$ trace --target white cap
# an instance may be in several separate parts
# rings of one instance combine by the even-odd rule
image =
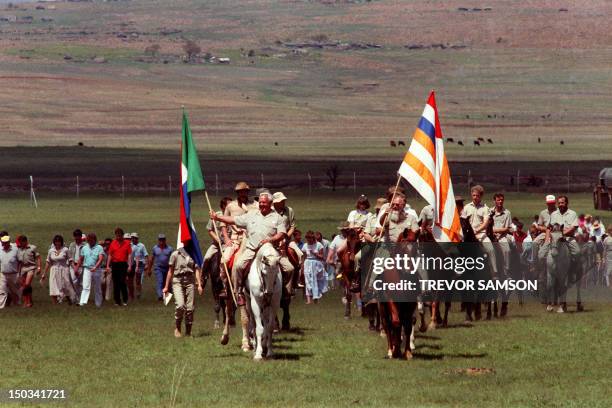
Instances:
[[[273,203],[279,203],[285,200],[287,200],[287,197],[281,192],[277,192],[273,194]]]
[[[123,238],[126,239],[131,239],[131,234],[129,233],[124,233],[124,234]]]
[[[139,237],[138,233],[134,232],[130,234],[130,237],[133,238],[139,238]]]
[[[556,201],[556,199],[554,195],[547,195],[545,199],[545,200],[547,204],[550,203],[555,203]]]

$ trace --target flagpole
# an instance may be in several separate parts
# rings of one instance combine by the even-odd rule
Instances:
[[[220,240],[219,235],[218,229],[215,221],[212,222],[215,234],[217,245],[218,243],[221,259],[221,264],[223,265],[224,271],[226,274],[227,280],[229,284],[230,292],[235,305],[237,305],[237,302],[231,278],[231,276],[228,271],[227,265],[225,261]],[[208,190],[204,190],[205,198],[210,211],[212,211],[212,207],[210,201],[207,191]]]
[[[390,217],[388,213],[386,216],[380,232],[376,234],[374,253],[371,259],[370,264],[367,270],[366,278],[364,283],[368,285],[371,275],[372,267],[377,249],[380,242],[380,238],[381,238],[388,223]],[[389,203],[389,210],[391,207],[394,199],[396,195],[397,190],[401,181],[402,176],[398,173],[398,179],[395,186],[391,200]]]

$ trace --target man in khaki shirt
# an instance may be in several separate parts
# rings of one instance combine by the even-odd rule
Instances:
[[[510,211],[504,207],[505,198],[503,193],[497,193],[494,195],[495,207],[493,211],[493,233],[497,240],[497,260],[501,265],[501,273],[499,277],[502,281],[510,278],[511,247],[510,245],[511,241],[509,237],[512,223],[512,217]],[[503,290],[501,294],[502,302],[500,316],[503,317],[507,314],[509,292]]]
[[[382,232],[381,242],[394,243],[398,241],[398,239],[405,231],[409,230],[416,233],[419,228],[417,219],[411,214],[406,213],[404,210],[406,203],[406,199],[404,195],[400,193],[397,193],[394,198],[391,206],[387,208],[381,218],[382,228],[377,228],[377,233],[379,236]],[[386,222],[387,216],[390,219]]]
[[[580,248],[575,239],[575,234],[579,224],[576,212],[568,208],[569,200],[567,196],[559,196],[557,199],[557,210],[550,215],[550,225],[556,225],[563,226],[563,230],[562,232],[565,239],[568,244],[570,253],[573,261],[575,261],[580,253]]]
[[[237,195],[236,200],[230,202],[226,207],[223,214],[224,216],[233,217],[239,216],[257,208],[257,204],[252,200],[250,200],[249,195],[250,188],[247,183],[243,182],[236,183],[235,190]],[[240,247],[246,230],[235,225],[227,225],[220,223],[225,248],[223,252],[224,258],[227,262]]]
[[[286,235],[280,245],[281,253],[280,265],[283,277],[283,297],[287,298],[294,294],[294,285],[293,287],[295,269],[289,260],[287,253],[288,248],[291,248],[296,254],[301,264],[303,253],[294,241],[290,239],[296,228],[295,214],[293,209],[286,205],[287,197],[281,192],[277,192],[273,194],[273,204],[275,212],[282,218],[286,231]]]
[[[220,216],[212,210],[209,217],[214,221],[218,220],[228,225],[234,225],[245,230],[246,244],[234,262],[232,270],[232,279],[236,284],[238,295],[238,306],[245,306],[245,301],[243,291],[245,278],[247,274],[246,270],[248,266],[255,257],[257,251],[264,243],[270,243],[276,246],[286,236],[286,229],[282,218],[276,212],[272,211],[272,196],[268,193],[262,193],[259,197],[259,210],[254,212],[250,211],[248,213],[237,216]]]
[[[484,188],[479,185],[474,185],[471,190],[471,194],[472,202],[465,204],[460,217],[468,219],[474,231],[476,238],[483,244],[483,248],[490,261],[492,276],[497,278],[497,266],[494,248],[490,239],[486,233],[487,227],[490,220],[489,217],[490,211],[488,207],[482,203],[482,197],[484,193]]]

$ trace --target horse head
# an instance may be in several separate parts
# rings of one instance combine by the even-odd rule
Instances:
[[[262,289],[265,304],[269,304],[274,290],[274,285],[277,277],[280,272],[280,262],[281,256],[277,251],[270,243],[266,243],[258,250],[256,259],[257,263],[257,268],[261,277]]]

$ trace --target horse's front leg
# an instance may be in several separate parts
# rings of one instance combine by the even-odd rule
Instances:
[[[272,349],[273,323],[274,323],[277,311],[272,305],[267,307],[264,315],[267,315],[267,321],[264,321],[264,335],[262,341],[264,347],[263,354],[265,358],[270,358],[273,356]]]
[[[251,310],[255,324],[256,346],[254,357],[254,360],[258,361],[263,359],[263,348],[264,326],[263,321],[265,318],[263,314],[265,310],[262,309],[253,295],[251,299]],[[270,326],[267,323],[266,326]]]
[[[233,312],[232,307],[233,309],[233,303],[231,299],[225,300],[223,330],[222,336],[220,341],[222,345],[227,345],[229,341],[230,323],[230,317]]]

